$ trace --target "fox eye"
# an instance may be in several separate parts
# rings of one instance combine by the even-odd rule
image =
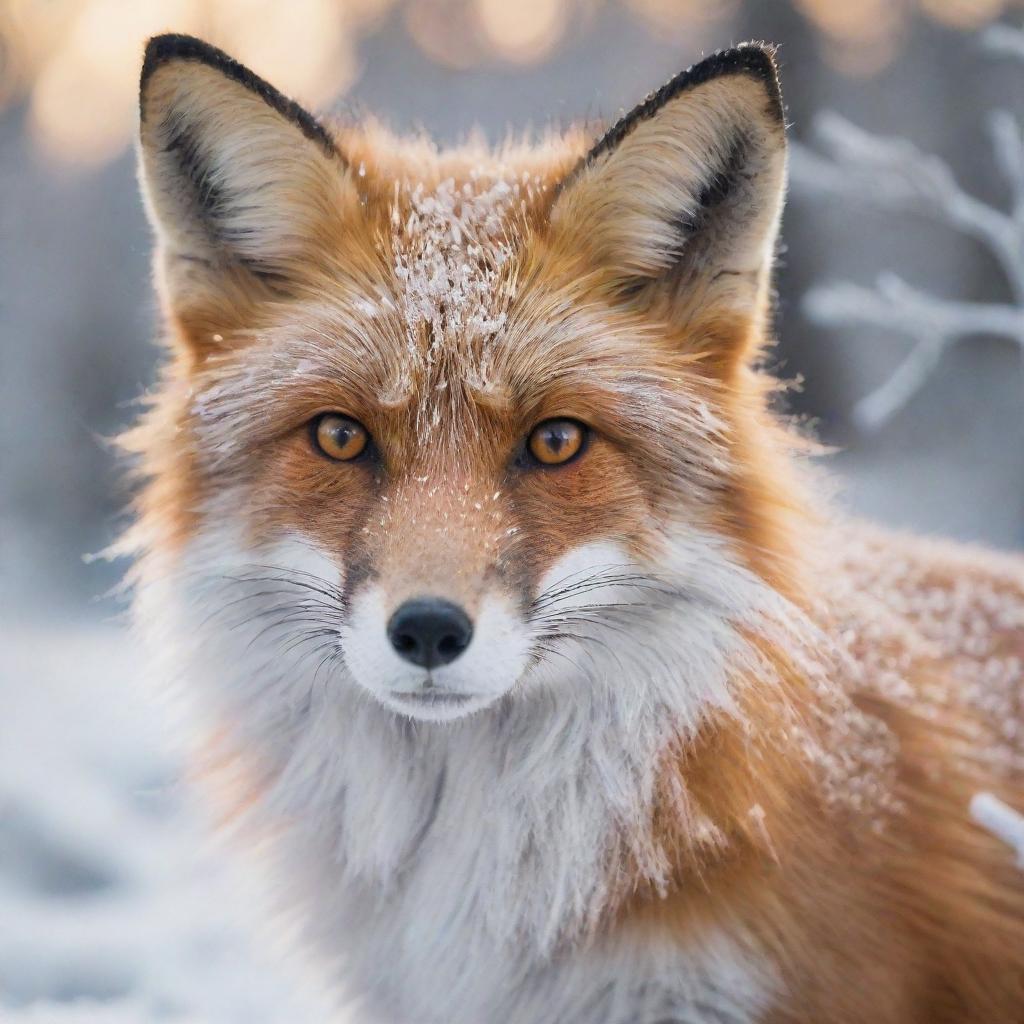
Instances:
[[[310,425],[311,438],[317,450],[322,454],[336,461],[350,461],[361,455],[365,450],[369,441],[369,435],[365,428],[357,421],[339,413],[328,412],[321,415],[312,421]]]
[[[565,464],[578,455],[584,447],[588,431],[584,425],[576,420],[564,418],[556,418],[543,421],[532,430],[527,441],[527,447],[534,458],[543,465],[550,466]]]

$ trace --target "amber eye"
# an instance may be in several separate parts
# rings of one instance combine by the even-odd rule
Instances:
[[[363,426],[355,420],[338,413],[325,413],[311,423],[311,434],[314,444],[321,453],[332,459],[340,461],[351,461],[363,453],[369,441],[369,434]]]
[[[552,466],[566,463],[579,454],[583,447],[587,434],[587,428],[579,422],[571,419],[549,419],[536,426],[529,435],[527,443],[530,453],[542,464]]]

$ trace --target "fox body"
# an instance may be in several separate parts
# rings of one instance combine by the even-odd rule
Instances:
[[[186,36],[153,39],[142,75],[140,156],[170,357],[142,422],[124,438],[142,477],[131,534],[138,619],[197,711],[208,779],[243,834],[266,851],[277,901],[366,1020],[455,1024],[746,1024],[756,1022],[1019,1022],[1024,1018],[1024,880],[1009,844],[971,819],[975,794],[1019,808],[1023,760],[1024,566],[1021,561],[842,523],[815,497],[802,443],[770,409],[776,385],[758,366],[768,335],[770,276],[785,182],[785,124],[771,52],[754,45],[719,53],[680,75],[596,141],[574,131],[531,147],[438,149],[367,124],[328,128],[219,51]]]

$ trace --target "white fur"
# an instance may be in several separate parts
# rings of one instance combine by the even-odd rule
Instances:
[[[598,584],[554,602],[558,615],[586,614],[552,654],[526,664],[524,633],[496,594],[481,642],[449,684],[488,694],[489,705],[454,722],[413,721],[388,709],[382,684],[403,685],[397,657],[384,657],[382,601],[369,590],[347,625],[312,656],[291,640],[293,625],[270,628],[250,611],[289,602],[288,585],[270,588],[254,566],[276,566],[281,577],[313,571],[334,588],[344,575],[334,560],[298,538],[255,553],[222,528],[208,528],[176,571],[165,565],[138,596],[141,616],[186,675],[206,717],[243,747],[264,785],[248,812],[248,822],[273,834],[272,855],[281,902],[300,917],[306,938],[326,957],[339,981],[384,1021],[448,1024],[642,1024],[675,1013],[696,1024],[752,1022],[771,989],[770,976],[742,935],[711,932],[684,948],[621,936],[586,945],[614,883],[612,866],[629,859],[656,889],[669,879],[668,857],[647,832],[660,755],[670,741],[693,732],[711,706],[736,714],[729,668],[753,656],[736,629],[776,618],[779,599],[708,536],[679,528],[656,568],[646,570],[653,589],[634,589],[618,581],[639,569],[618,546],[592,545],[569,553],[543,581],[547,591],[577,579]],[[683,793],[678,811],[699,839],[702,815]],[[656,601],[662,587],[672,587],[672,602]],[[297,587],[290,596],[299,608],[308,596]]]
[[[559,587],[582,583],[593,578],[600,587],[596,590],[571,591],[559,604],[560,608],[581,608],[594,603],[598,593],[606,598],[629,600],[629,596],[616,593],[613,581],[619,574],[633,567],[633,561],[619,544],[607,541],[598,541],[584,544],[571,549],[553,563],[538,584],[538,593],[543,595]]]

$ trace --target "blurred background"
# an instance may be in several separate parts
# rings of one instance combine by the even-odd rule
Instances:
[[[202,814],[177,787],[180,767],[161,714],[142,686],[144,665],[120,626],[121,607],[107,595],[123,567],[85,559],[115,538],[126,494],[108,439],[133,418],[132,402],[153,381],[155,312],[149,288],[149,236],[136,187],[133,152],[137,79],[144,38],[166,29],[203,35],[321,114],[372,111],[401,129],[425,128],[441,141],[454,141],[478,124],[495,141],[511,130],[614,117],[677,71],[715,49],[749,38],[777,43],[795,152],[778,285],[779,371],[802,385],[790,394],[791,408],[839,451],[830,461],[845,506],[896,525],[1009,547],[1024,546],[1024,41],[1022,0],[234,0],[0,0],[0,920],[0,1013],[45,1020],[313,1021],[238,917],[247,901],[216,852],[204,849]]]

